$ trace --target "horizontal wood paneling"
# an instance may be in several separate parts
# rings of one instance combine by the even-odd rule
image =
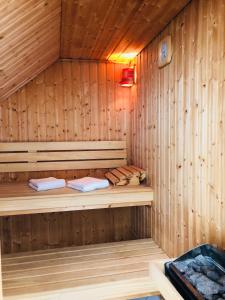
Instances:
[[[224,190],[225,142],[225,109],[224,105],[225,91],[225,2],[221,0],[194,0],[137,58],[137,91],[133,88],[133,93],[137,93],[137,101],[133,96],[134,108],[132,119],[132,153],[133,163],[148,169],[148,179],[152,184],[155,191],[155,200],[152,218],[153,237],[169,255],[174,256],[198,244],[211,242],[225,249],[225,217],[224,208],[225,194]],[[158,69],[157,56],[160,39],[169,34],[172,36],[173,55],[172,62],[164,68]],[[137,214],[137,225],[141,224],[146,212],[138,209]]]
[[[123,66],[110,63],[84,62],[72,61],[74,62],[57,62],[8,99],[0,104],[0,142],[67,141],[126,140],[130,150],[130,130],[129,126],[130,114],[130,89],[120,87],[118,83],[121,79],[121,70]],[[131,225],[131,211],[128,207],[120,210],[114,209],[91,212],[38,215],[34,216],[2,218],[2,228],[4,232],[3,252],[14,252],[22,250],[47,248],[53,246],[64,246],[78,243],[78,244],[109,241],[132,238]],[[81,171],[62,171],[22,173],[9,173],[0,174],[1,182],[18,181],[25,181],[31,177],[56,176],[64,178],[72,178],[77,176],[94,175],[102,176],[104,171],[79,170]]]
[[[10,95],[33,78],[59,58],[60,40],[60,28],[61,4],[61,0],[28,0],[8,1],[4,0],[0,2],[0,100],[4,99]]]
[[[175,0],[177,1],[163,0],[156,1],[150,0],[131,0],[127,1],[121,0],[114,1],[108,0],[100,0],[97,2],[90,0],[85,1],[81,0],[74,1],[72,0],[62,0],[62,19],[61,42],[61,57],[66,58],[99,59],[103,60],[108,59],[118,61],[128,61],[136,56],[168,23],[190,0]]]

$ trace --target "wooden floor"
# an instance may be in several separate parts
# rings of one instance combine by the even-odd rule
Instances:
[[[16,254],[3,256],[2,260],[3,278],[3,287],[4,299],[63,299],[127,299],[128,294],[131,298],[134,296],[141,296],[149,294],[157,294],[157,290],[148,277],[149,261],[168,258],[164,252],[150,239],[140,240],[84,246]]]

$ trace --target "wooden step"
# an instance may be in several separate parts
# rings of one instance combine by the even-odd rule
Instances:
[[[15,254],[11,255],[4,255],[2,259],[3,283],[3,291],[4,299],[42,299],[41,297],[46,294],[52,296],[53,294],[62,295],[66,292],[73,290],[73,297],[80,288],[90,286],[94,289],[99,288],[100,285],[115,282],[118,284],[122,281],[136,280],[139,282],[137,288],[140,293],[140,287],[143,282],[139,280],[148,276],[149,261],[168,258],[164,252],[150,239],[139,240],[83,246],[58,249]],[[149,290],[153,289],[153,285],[149,284]],[[108,294],[112,292],[109,287]],[[113,298],[103,298],[107,300]],[[45,299],[54,299],[52,298],[42,298]]]

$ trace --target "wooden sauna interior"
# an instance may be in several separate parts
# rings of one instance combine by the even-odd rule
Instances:
[[[119,205],[112,208],[103,207],[91,209],[15,214],[0,214],[0,233],[2,260],[3,299],[67,299],[126,299],[126,291],[134,289],[134,295],[143,295],[154,290],[151,282],[147,281],[148,263],[151,259],[175,257],[202,243],[212,243],[225,250],[225,190],[224,186],[225,148],[225,0],[127,0],[1,0],[0,8],[0,148],[9,143],[56,142],[82,142],[125,141],[127,151],[127,164],[137,166],[147,171],[146,185],[152,189],[154,195],[150,205]],[[57,253],[69,247],[84,253],[77,258],[78,271],[87,274],[87,270],[80,270],[85,255],[93,255],[92,268],[97,268],[96,257],[114,255],[102,276],[93,275],[89,286],[95,286],[95,292],[88,293],[88,287],[80,291],[82,286],[87,286],[89,275],[76,279],[77,296],[69,294],[63,298],[57,298],[50,289],[42,289],[45,276],[39,285],[29,280],[22,282],[26,274],[25,257],[36,266],[31,253]],[[15,189],[31,178],[41,178],[51,176],[68,179],[88,176],[104,177],[105,168],[66,170],[3,172],[0,154],[0,207],[4,209],[2,193]],[[160,69],[158,63],[159,42],[169,35],[172,39],[172,60]],[[122,69],[135,66],[136,80],[132,87],[120,87]],[[123,271],[118,266],[123,260],[116,259],[124,249],[130,253],[122,257],[128,262]],[[115,292],[114,298],[107,297],[107,286]],[[24,292],[35,284],[32,296]],[[71,286],[67,283],[62,289],[69,288],[71,293]],[[70,274],[70,281],[75,272],[75,268]],[[62,290],[61,282],[55,286]],[[35,269],[29,276],[35,276]],[[22,264],[21,270],[15,267]]]

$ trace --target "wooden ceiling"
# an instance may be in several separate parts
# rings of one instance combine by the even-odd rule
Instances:
[[[0,0],[0,98],[5,98],[11,94],[54,62],[59,57],[60,45],[60,28],[61,6],[61,0]]]
[[[63,58],[106,60],[121,62],[130,60],[140,52],[166,25],[190,0],[97,0],[0,0],[0,99],[4,99],[17,90],[58,59]]]
[[[190,1],[188,0],[96,0],[62,0],[62,23],[61,46],[61,57],[66,58],[91,59],[121,61],[134,57],[158,34],[179,11]]]

